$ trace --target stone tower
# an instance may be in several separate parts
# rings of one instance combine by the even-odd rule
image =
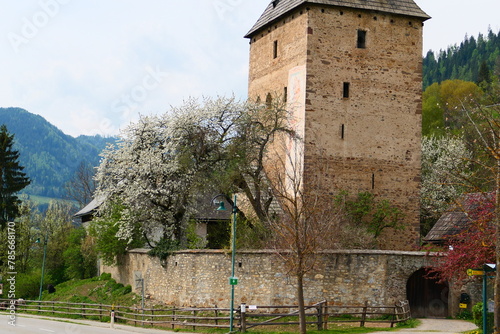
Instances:
[[[276,95],[284,96],[295,117],[297,129],[303,136],[303,171],[305,181],[308,174],[317,173],[319,164],[328,164],[327,181],[330,193],[341,188],[352,194],[369,191],[396,204],[404,211],[406,227],[403,231],[387,230],[382,237],[382,248],[408,250],[419,243],[419,209],[421,137],[422,53],[422,38],[423,22],[430,18],[411,0],[273,0],[245,37],[250,39],[249,97],[253,99],[267,100]]]

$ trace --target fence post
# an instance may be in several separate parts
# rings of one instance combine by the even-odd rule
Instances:
[[[365,301],[365,306],[363,308],[362,317],[360,325],[360,327],[364,327],[365,326],[366,316],[368,305],[368,301]]]
[[[196,330],[196,325],[193,325],[196,323],[197,317],[197,310],[193,310],[193,324],[192,328],[193,326],[193,331]]]
[[[114,328],[115,316],[114,304],[112,305],[111,314],[111,320],[110,318],[111,323],[110,324],[111,328]]]
[[[323,311],[324,321],[323,328],[324,330],[328,330],[328,324],[329,314],[328,303],[326,300],[324,303],[324,313]]]
[[[218,323],[219,311],[217,305],[214,305],[215,313],[215,324],[217,327]]]
[[[154,320],[154,305],[152,305],[151,312],[152,317],[151,318],[151,326],[154,327],[153,318]]]
[[[396,303],[393,309],[394,310],[392,316],[391,315],[391,320],[390,327],[393,328],[396,321],[396,315],[398,311],[398,308],[397,303]]]
[[[323,330],[323,316],[322,311],[323,311],[322,307],[323,307],[322,303],[316,306],[317,316],[317,330],[319,331]]]
[[[246,304],[244,303],[242,303],[240,307],[240,328],[241,332],[245,333],[246,331]]]

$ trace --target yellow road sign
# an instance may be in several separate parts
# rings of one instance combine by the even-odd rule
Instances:
[[[467,271],[467,275],[469,276],[484,275],[484,271],[483,270],[469,269]]]

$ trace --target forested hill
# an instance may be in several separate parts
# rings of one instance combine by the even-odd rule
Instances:
[[[459,45],[450,46],[445,50],[441,50],[437,53],[431,50],[427,54],[423,61],[423,73],[424,89],[435,82],[440,82],[451,79],[457,79],[479,83],[485,80],[489,80],[488,75],[500,75],[500,31],[497,35],[490,29],[486,36],[480,34],[477,38],[473,37],[465,37],[464,41]]]
[[[25,167],[24,171],[31,180],[31,184],[23,192],[28,194],[59,198],[64,198],[64,184],[70,179],[81,162],[87,162],[96,167],[99,161],[99,154],[109,142],[114,142],[117,138],[104,138],[100,136],[80,136],[76,138],[65,134],[56,127],[48,122],[43,117],[31,113],[21,108],[0,108],[0,125],[5,124],[9,132],[15,135],[15,149],[20,152],[20,164]]]

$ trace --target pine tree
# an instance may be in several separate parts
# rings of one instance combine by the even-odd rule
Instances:
[[[487,84],[491,84],[492,80],[489,67],[486,61],[483,61],[480,66],[477,82],[479,84],[483,82],[484,82]]]
[[[24,167],[21,166],[18,161],[19,157],[19,152],[13,149],[14,135],[9,134],[6,126],[2,125],[0,128],[0,227],[4,228],[7,222],[15,218],[18,214],[18,206],[21,202],[16,195],[19,191],[25,188],[30,183],[29,179],[23,171]]]

